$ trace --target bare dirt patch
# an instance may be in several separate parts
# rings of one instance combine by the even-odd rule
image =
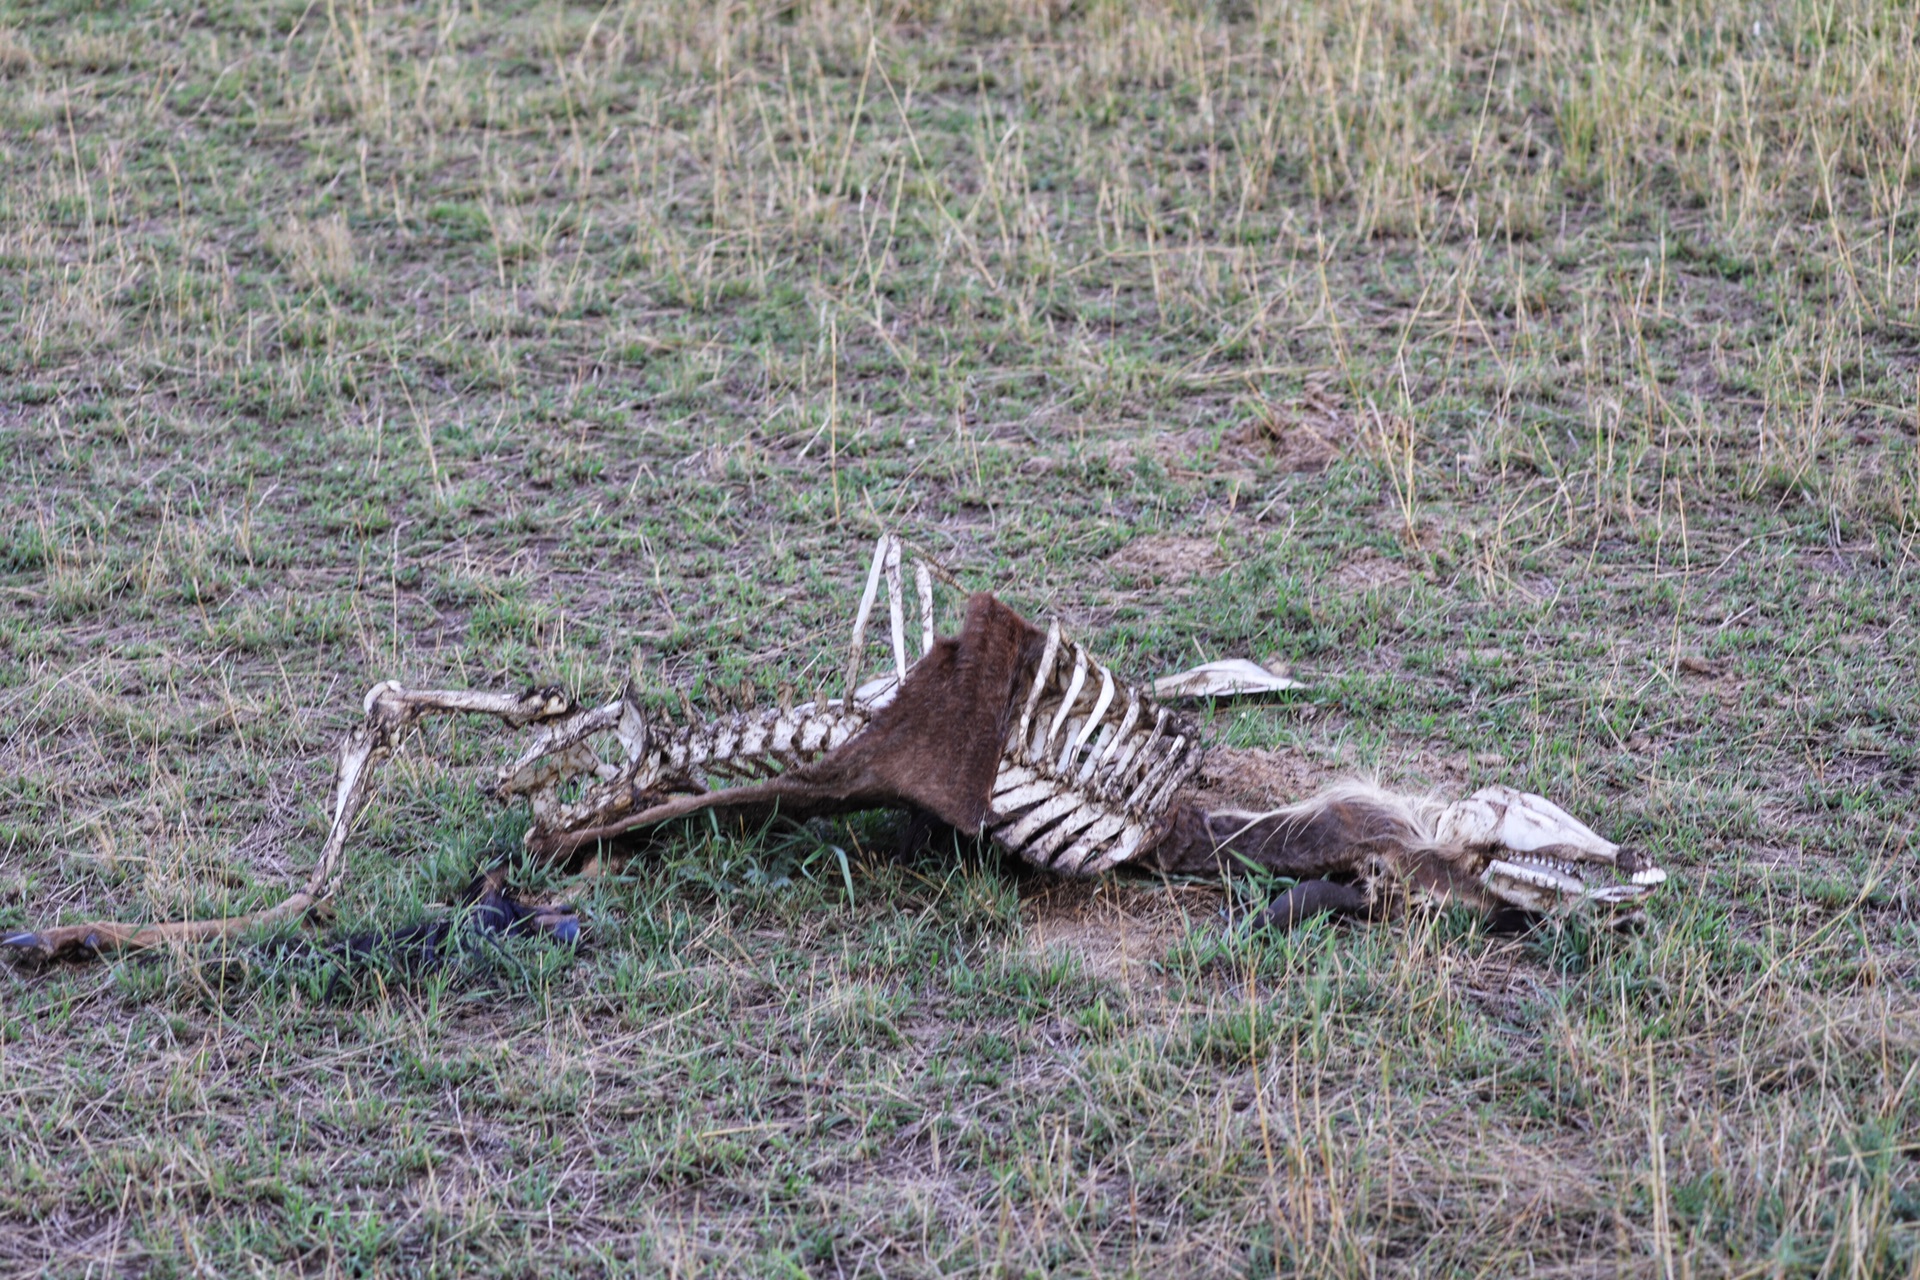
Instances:
[[[1376,590],[1406,585],[1411,579],[1411,571],[1403,561],[1390,559],[1369,548],[1345,562],[1334,574],[1335,580],[1342,586],[1356,590]]]
[[[1152,978],[1152,967],[1200,921],[1210,919],[1219,908],[1220,891],[1203,886],[1169,886],[1141,881],[1107,878],[1096,881],[1034,881],[1031,890],[1024,888],[1020,908],[1024,947],[1036,956],[1063,951],[1077,958],[1086,973],[1128,984]]]
[[[1207,808],[1234,807],[1268,808],[1306,798],[1338,776],[1293,752],[1219,746],[1209,749],[1202,770],[1190,785],[1199,803]]]
[[[1226,562],[1215,542],[1210,539],[1172,536],[1151,536],[1134,540],[1108,558],[1108,566],[1133,578],[1147,578],[1164,585],[1178,585],[1200,575],[1216,572],[1226,567]]]
[[[1320,397],[1312,396],[1284,404],[1262,404],[1259,414],[1226,434],[1222,440],[1224,450],[1292,472],[1317,472],[1325,469],[1351,445],[1355,435],[1353,419],[1348,413]]]

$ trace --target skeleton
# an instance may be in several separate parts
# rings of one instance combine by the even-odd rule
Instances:
[[[783,689],[776,706],[700,719],[683,699],[683,718],[647,714],[631,682],[613,701],[583,708],[556,687],[519,693],[407,689],[385,681],[365,695],[365,721],[344,740],[335,774],[329,831],[306,885],[277,905],[248,915],[140,926],[96,921],[0,938],[13,955],[36,960],[215,938],[323,909],[343,879],[347,838],[370,793],[374,767],[397,750],[408,729],[427,715],[477,712],[533,732],[531,742],[493,781],[495,798],[529,800],[528,852],[570,870],[593,869],[622,838],[700,811],[795,819],[874,808],[908,808],[987,838],[1028,863],[1065,876],[1091,876],[1125,866],[1163,874],[1230,875],[1253,867],[1296,881],[1256,922],[1286,928],[1318,914],[1389,917],[1411,902],[1459,902],[1521,922],[1586,906],[1628,923],[1666,873],[1596,834],[1545,798],[1494,785],[1450,806],[1348,782],[1298,803],[1262,811],[1209,810],[1189,785],[1206,758],[1193,722],[1105,667],[1055,622],[1044,633],[989,594],[971,595],[959,635],[935,638],[932,565],[924,556],[914,563],[920,654],[909,661],[901,539],[880,538],[856,615],[839,698],[820,691],[803,703]],[[883,584],[887,593],[890,669],[863,684],[868,631]],[[567,908],[513,906],[515,923],[571,939],[578,928]],[[619,763],[602,756],[608,738],[618,745]]]

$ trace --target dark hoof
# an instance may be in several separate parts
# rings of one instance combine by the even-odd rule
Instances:
[[[580,921],[575,908],[570,904],[536,905],[516,904],[523,913],[509,929],[509,933],[543,934],[562,944],[573,945],[578,943],[580,935]]]
[[[513,936],[531,936],[544,935],[566,944],[577,943],[580,930],[579,918],[572,904],[528,904],[509,898],[504,901],[511,914],[503,923],[499,916],[480,916],[483,928]]]
[[[572,905],[538,905],[523,903],[509,893],[490,888],[470,905],[472,925],[483,932],[513,936],[544,934],[566,944],[577,943],[580,931],[578,917]]]
[[[0,939],[0,948],[5,948],[11,959],[35,963],[43,963],[50,958],[50,949],[43,938],[35,932],[19,932]]]

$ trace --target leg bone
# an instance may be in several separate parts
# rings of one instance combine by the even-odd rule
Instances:
[[[346,736],[335,770],[329,830],[315,864],[302,888],[275,905],[256,912],[214,919],[146,924],[98,921],[15,934],[0,940],[17,957],[37,962],[93,952],[140,949],[228,937],[254,926],[298,918],[328,902],[344,876],[346,841],[371,792],[374,767],[392,753],[405,730],[428,713],[475,712],[493,715],[516,727],[568,713],[573,704],[555,689],[537,689],[521,695],[466,691],[409,691],[390,681],[370,689],[363,702],[368,719]]]

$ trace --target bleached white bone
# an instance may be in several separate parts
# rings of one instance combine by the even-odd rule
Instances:
[[[616,735],[621,744],[626,760],[630,763],[641,757],[649,746],[650,734],[646,718],[637,698],[633,682],[630,678],[621,692],[619,717],[616,726]]]
[[[1552,848],[1579,854],[1592,861],[1614,863],[1620,846],[1605,840],[1558,806],[1540,796],[1502,785],[1488,787],[1444,810],[1434,826],[1438,840],[1472,849],[1504,848],[1521,854]]]
[[[1136,724],[1136,730],[1129,735],[1104,778],[1096,781],[1096,793],[1106,799],[1114,799],[1123,794],[1134,771],[1136,762],[1142,758],[1143,751],[1153,742],[1155,735],[1152,730],[1139,730]],[[1130,707],[1130,712],[1135,711],[1137,707]]]
[[[876,711],[891,702],[902,684],[902,677],[890,672],[862,683],[854,692],[854,701],[870,711]]]
[[[1590,889],[1587,896],[1596,901],[1611,903],[1629,902],[1647,896],[1657,884],[1664,881],[1665,875],[1662,871],[1659,881],[1647,882],[1639,881],[1636,876],[1634,883],[1606,885]]]
[[[1246,659],[1233,658],[1211,661],[1185,671],[1156,679],[1152,686],[1156,697],[1171,699],[1241,696],[1306,688],[1304,684],[1287,676],[1274,673]]]
[[[891,539],[891,535],[882,535],[876,545],[854,624],[842,688],[844,697],[851,698],[858,684],[867,627],[877,595]]]
[[[1113,737],[1099,753],[1094,762],[1096,776],[1107,767],[1116,750],[1123,742],[1130,741],[1130,735],[1137,724],[1143,703],[1136,689],[1130,684],[1127,688],[1127,707]],[[1097,781],[1096,788],[1104,784]]]
[[[1024,853],[1029,842],[1045,828],[1068,813],[1080,808],[1084,802],[1080,796],[1069,793],[1055,795],[1016,821],[999,837],[1011,848]]]
[[[1108,723],[1101,726],[1099,734],[1085,754],[1075,774],[1075,785],[1090,787],[1100,759],[1105,753],[1105,749],[1115,735],[1115,725]]]
[[[1055,824],[1040,835],[1026,855],[1043,864],[1058,869],[1057,853],[1070,841],[1102,816],[1100,810],[1089,806],[1082,797],[1075,797],[1077,803]]]
[[[1050,724],[1040,753],[1043,758],[1056,754],[1061,731],[1071,712],[1087,677],[1089,666],[1089,656],[1078,643],[1073,643],[1074,663],[1066,692]]]
[[[1054,861],[1055,868],[1069,875],[1089,874],[1104,867],[1089,867],[1089,862],[1101,848],[1122,833],[1127,824],[1126,817],[1117,813],[1106,813],[1099,816],[1093,824],[1080,834],[1079,838]]]
[[[897,676],[904,682],[908,666],[905,643],[901,564],[901,544],[897,537],[889,535],[884,538],[884,571],[888,595],[891,649]]]
[[[1167,769],[1159,784],[1143,807],[1148,813],[1157,813],[1165,809],[1176,790],[1198,766],[1200,753],[1195,744],[1190,743],[1185,737],[1176,738]]]
[[[1100,691],[1082,729],[1073,744],[1074,751],[1080,751],[1102,726],[1104,716],[1114,700],[1116,687],[1111,671],[1103,666],[1097,666],[1101,681]]]
[[[1490,882],[1499,879],[1540,888],[1559,895],[1582,896],[1586,893],[1586,884],[1578,877],[1541,864],[1519,863],[1496,859],[1491,861],[1482,876],[1483,882]]]
[[[1162,758],[1159,750],[1170,716],[1166,708],[1157,708],[1152,727],[1113,779],[1113,793],[1131,792],[1135,788],[1136,782]],[[1137,799],[1130,795],[1127,805],[1131,808]]]
[[[921,631],[921,657],[930,652],[935,642],[934,603],[931,573],[924,560],[915,560],[915,583],[920,609]]]
[[[1031,759],[1029,732],[1034,714],[1051,680],[1058,659],[1062,636],[1058,620],[1050,624],[1042,655],[1037,667],[1033,683],[1016,728],[1013,740],[1019,750]]]
[[[1009,761],[1003,761],[996,775],[993,786],[993,792],[996,798],[1002,794],[1009,793],[1018,788],[1027,785],[1039,777],[1038,773],[1029,766]]]
[[[1170,792],[1180,765],[1185,762],[1187,739],[1183,736],[1176,736],[1171,747],[1161,755],[1126,801],[1126,808],[1153,811],[1161,806]]]
[[[1570,900],[1567,894],[1552,887],[1540,884],[1529,878],[1501,874],[1498,868],[1503,864],[1495,863],[1489,865],[1480,876],[1481,881],[1499,900],[1529,911],[1546,913]]]
[[[1056,794],[1059,786],[1051,779],[1036,779],[1015,786],[995,796],[993,803],[996,812],[1007,814],[1017,813],[1028,806],[1038,803]]]

